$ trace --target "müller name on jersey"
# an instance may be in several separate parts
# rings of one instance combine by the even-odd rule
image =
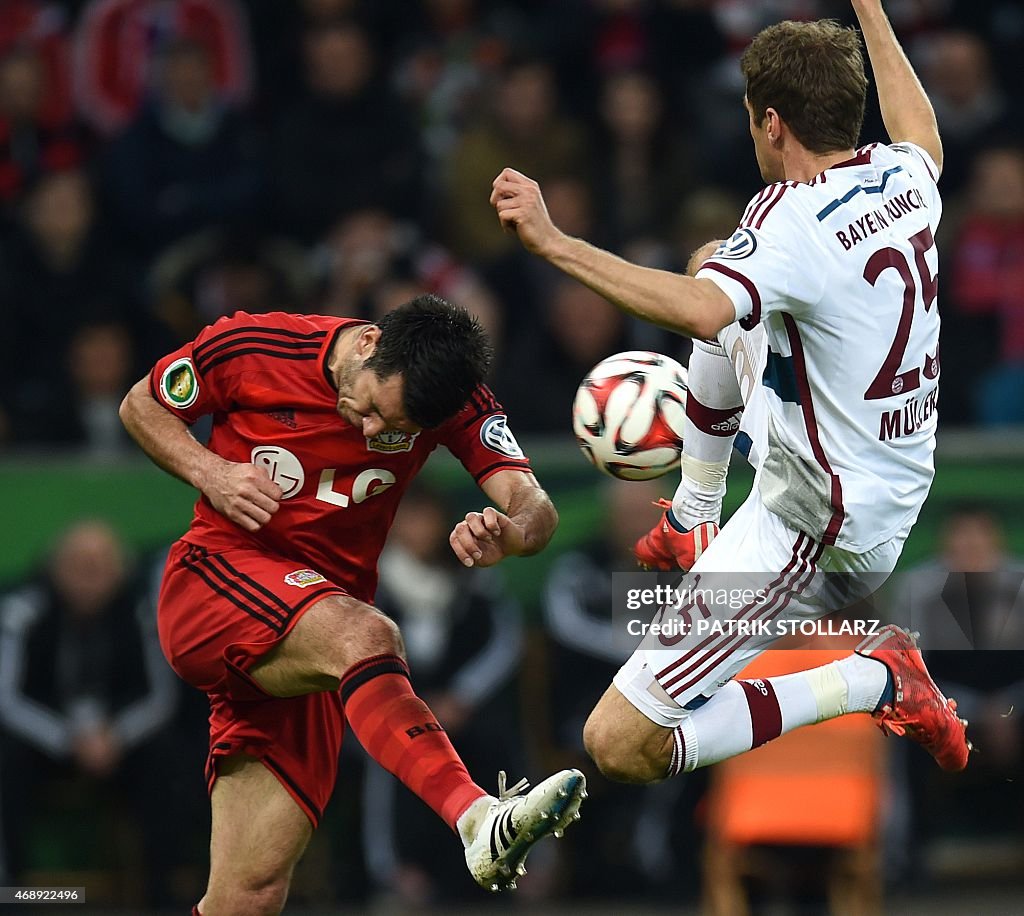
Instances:
[[[911,435],[926,426],[936,410],[938,397],[938,389],[937,385],[926,393],[916,397],[908,398],[902,407],[881,413],[878,441],[886,441]],[[934,377],[938,372],[938,356],[931,361],[932,373],[929,377]]]
[[[893,222],[914,211],[926,208],[921,192],[915,187],[884,201],[883,209],[875,209],[847,225],[847,229],[838,231],[834,234],[845,250],[850,250],[858,243],[886,228]]]

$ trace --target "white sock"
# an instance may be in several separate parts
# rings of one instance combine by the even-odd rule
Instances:
[[[731,681],[714,694],[708,702],[691,713],[676,732],[683,745],[683,754],[675,753],[669,775],[715,763],[751,749],[796,728],[855,712],[873,712],[887,684],[887,669],[879,661],[854,654],[841,660],[813,669],[765,679]]]
[[[474,801],[458,819],[456,824],[457,830],[464,847],[468,847],[474,840],[479,830],[481,820],[486,812],[497,799],[493,796],[485,795]]]
[[[855,653],[834,663],[848,685],[849,698],[847,703],[849,712],[873,712],[880,701],[888,682],[888,670],[885,664],[875,659]]]
[[[685,528],[692,528],[702,522],[720,520],[722,498],[725,492],[729,461],[743,403],[732,365],[725,352],[719,345],[695,340],[688,367],[688,393],[680,483],[673,498],[672,514]]]

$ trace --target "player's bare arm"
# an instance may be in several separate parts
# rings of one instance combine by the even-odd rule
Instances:
[[[496,473],[483,483],[482,489],[493,502],[506,508],[504,512],[489,506],[478,512],[471,512],[453,528],[449,541],[455,554],[465,566],[490,566],[509,556],[527,556],[537,553],[548,544],[557,526],[558,515],[551,501],[532,473],[509,470]]]
[[[263,470],[251,464],[228,461],[213,453],[195,439],[184,422],[171,414],[154,400],[150,392],[148,378],[143,378],[128,392],[120,408],[120,417],[127,430],[142,449],[158,466],[201,491],[217,511],[246,530],[254,533],[268,523],[278,508],[282,492]]]
[[[735,310],[729,298],[711,281],[635,265],[560,231],[551,221],[538,182],[513,169],[505,168],[494,181],[490,200],[503,227],[515,231],[525,248],[591,288],[628,314],[691,337],[710,338],[735,320]]]
[[[924,149],[942,172],[943,152],[933,107],[895,35],[879,0],[851,0],[860,25],[875,79],[882,117],[888,134],[893,142],[908,141]]]

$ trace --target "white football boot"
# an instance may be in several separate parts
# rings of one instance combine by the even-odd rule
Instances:
[[[506,790],[506,774],[501,770],[498,780],[499,794],[482,813],[473,839],[466,848],[465,855],[469,871],[479,885],[493,892],[515,889],[517,877],[526,873],[525,860],[531,848],[537,841],[550,834],[560,838],[570,822],[580,819],[579,806],[587,796],[585,775],[575,769],[568,769],[552,775],[526,794],[520,794],[530,787],[525,778]]]

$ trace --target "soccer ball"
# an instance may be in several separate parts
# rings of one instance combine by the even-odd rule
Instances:
[[[650,351],[628,351],[605,358],[584,378],[577,391],[573,406],[573,428],[578,443],[585,456],[600,470],[616,478],[627,480],[645,480],[660,477],[678,466],[683,443],[687,374],[685,368],[671,358]]]

